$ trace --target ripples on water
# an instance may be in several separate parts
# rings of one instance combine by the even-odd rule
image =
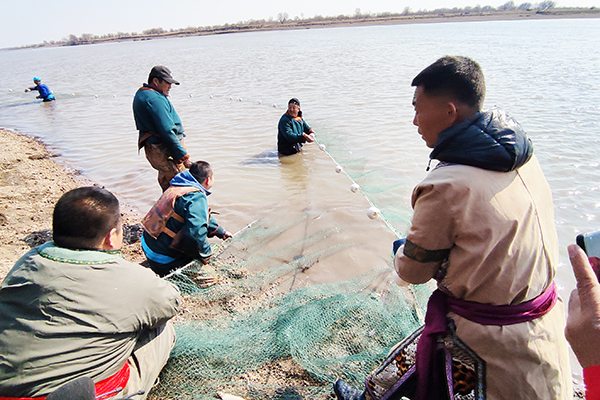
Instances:
[[[409,205],[411,190],[424,176],[429,152],[413,127],[411,79],[423,68],[445,54],[469,55],[481,64],[487,81],[486,107],[498,105],[513,114],[529,133],[553,191],[561,251],[560,281],[564,298],[573,285],[565,248],[579,232],[600,228],[597,215],[600,204],[598,172],[600,104],[600,19],[580,19],[401,25],[250,33],[59,48],[0,52],[0,65],[4,78],[0,85],[0,125],[41,137],[63,155],[62,159],[145,211],[160,194],[154,175],[143,156],[136,153],[136,134],[131,109],[132,96],[155,64],[167,64],[182,85],[172,87],[171,98],[185,126],[188,148],[193,158],[211,161],[217,174],[212,203],[221,213],[220,222],[234,232],[260,216],[276,213],[287,214],[305,212],[338,228],[346,240],[354,241],[364,247],[346,260],[336,262],[336,274],[311,278],[324,281],[348,277],[377,264],[388,263],[392,235],[381,222],[366,219],[367,201],[349,192],[350,180],[334,171],[334,162],[314,146],[282,163],[275,159],[258,163],[253,157],[275,149],[276,126],[289,98],[299,97],[306,118],[328,150],[364,190],[399,232],[405,232],[411,213]],[[58,102],[41,105],[22,91],[36,74],[57,94]]]

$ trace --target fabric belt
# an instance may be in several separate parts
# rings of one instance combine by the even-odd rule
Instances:
[[[140,150],[145,144],[144,142],[149,138],[152,136],[159,136],[159,135],[153,132],[146,132],[139,138],[138,143],[138,150]]]
[[[124,389],[130,376],[130,369],[129,362],[126,362],[124,366],[115,374],[99,382],[95,383],[96,400],[103,400],[112,397]],[[0,400],[45,400],[47,397],[6,397],[0,396]]]
[[[506,326],[534,320],[548,313],[557,302],[558,295],[555,283],[554,282],[539,296],[529,301],[520,304],[495,306],[463,300],[447,295],[438,289],[434,291],[429,300],[425,320],[425,326],[417,346],[416,364],[417,368],[418,383],[415,399],[420,400],[439,398],[443,382],[439,380],[434,367],[435,363],[438,335],[445,333],[447,328],[447,313],[451,311],[473,322],[484,325]]]

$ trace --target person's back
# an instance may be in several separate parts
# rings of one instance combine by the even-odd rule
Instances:
[[[158,279],[151,270],[125,261],[118,254],[108,254],[92,251],[75,251],[47,244],[29,252],[19,260],[3,282],[0,291],[0,395],[33,397],[45,394],[73,377],[83,373],[96,381],[100,381],[117,373],[132,353],[141,331],[164,323],[176,313],[177,290],[168,282]]]
[[[150,270],[122,259],[118,250],[122,239],[120,224],[108,231],[100,229],[105,244],[84,237],[99,230],[92,227],[94,218],[79,220],[81,204],[104,206],[94,198],[97,194],[110,200],[109,192],[94,187],[76,189],[64,195],[55,208],[54,239],[61,246],[51,242],[31,250],[18,261],[0,286],[0,396],[17,397],[32,397],[45,396],[68,381],[81,376],[89,376],[96,384],[96,390],[112,390],[119,386],[126,389],[120,394],[133,393],[148,382],[141,384],[140,380],[150,380],[148,390],[156,376],[147,376],[146,363],[130,361],[142,341],[160,338],[164,359],[151,358],[157,376],[173,344],[172,328],[165,325],[177,312],[180,297],[178,289],[170,283],[159,278]],[[101,213],[94,217],[96,221],[107,220],[107,228],[120,219],[117,202],[111,214]],[[61,225],[82,238],[62,234]]]
[[[482,73],[477,63],[463,57],[444,57],[421,72],[411,83],[416,87],[413,103],[416,111],[414,122],[427,145],[433,149],[430,158],[441,161],[414,190],[412,200],[414,212],[404,247],[396,253],[395,266],[400,277],[411,283],[422,283],[432,278],[437,280],[441,294],[434,293],[428,307],[428,315],[441,307],[450,307],[448,315],[456,322],[456,335],[486,363],[487,399],[522,398],[572,398],[568,350],[563,334],[565,324],[562,302],[556,303],[556,289],[553,283],[558,253],[551,192],[533,152],[532,144],[519,124],[500,110],[479,111],[486,91]],[[426,386],[420,386],[420,394],[426,393]],[[423,340],[417,352],[425,347]]]
[[[163,94],[146,86],[144,86],[135,93],[133,104],[134,119],[137,129],[142,136],[148,132],[156,132],[157,134],[163,130],[169,131],[173,128],[175,135],[183,135],[183,129],[181,120],[169,99]],[[163,119],[166,115],[173,120],[173,127],[161,126],[163,120],[155,118],[156,113],[164,114]],[[153,143],[163,143],[160,137],[149,137]]]
[[[564,311],[554,283],[558,253],[551,192],[533,152],[533,145],[520,125],[500,109],[481,111],[485,92],[483,73],[477,63],[465,57],[446,57],[440,58],[413,79],[415,117],[413,122],[431,152],[430,159],[440,161],[412,193],[413,216],[406,238],[394,255],[394,266],[401,279],[414,285],[436,279],[438,287],[429,298],[424,327],[416,346],[416,400],[444,398],[446,391],[437,361],[439,338],[455,334],[474,364],[465,366],[473,375],[473,384],[461,387],[468,395],[488,399],[573,399],[567,344],[563,332],[565,326]],[[360,394],[343,382],[336,382],[335,389],[339,399],[358,399]]]
[[[558,256],[558,243],[554,226],[552,196],[537,160],[533,158],[518,170],[510,172],[499,172],[463,165],[446,165],[433,170],[415,190],[415,198],[419,211],[407,236],[408,240],[421,246],[430,246],[434,240],[443,247],[446,239],[452,237],[453,243],[448,258],[449,262],[440,274],[437,287],[454,298],[495,306],[516,305],[535,299],[549,287],[553,280]],[[457,334],[486,364],[486,387],[488,399],[520,398],[572,398],[571,390],[568,348],[562,337],[565,322],[563,305],[559,301],[545,317],[523,323],[505,326],[483,325],[451,312],[447,315],[455,321]],[[421,225],[418,218],[435,218],[437,225]],[[442,195],[431,202],[428,197],[432,190]],[[438,212],[440,207],[445,207],[444,212]],[[505,385],[508,380],[514,384]]]

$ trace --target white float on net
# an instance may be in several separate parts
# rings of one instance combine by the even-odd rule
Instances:
[[[359,184],[353,183],[350,187],[351,192],[356,193],[360,188]]]
[[[344,170],[343,169],[340,165],[336,165],[335,169],[336,173],[340,173]]]
[[[375,219],[379,216],[380,212],[381,211],[377,208],[373,206],[367,210],[367,216],[371,219]]]

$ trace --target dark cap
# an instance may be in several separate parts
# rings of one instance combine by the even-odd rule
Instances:
[[[180,83],[173,78],[171,74],[171,72],[167,67],[160,65],[153,67],[149,75],[149,80],[150,82],[153,77],[155,77],[159,78],[169,83],[179,85]]]
[[[295,104],[299,106],[300,106],[300,103],[298,99],[297,98],[293,98],[289,100],[288,105],[291,104]]]

